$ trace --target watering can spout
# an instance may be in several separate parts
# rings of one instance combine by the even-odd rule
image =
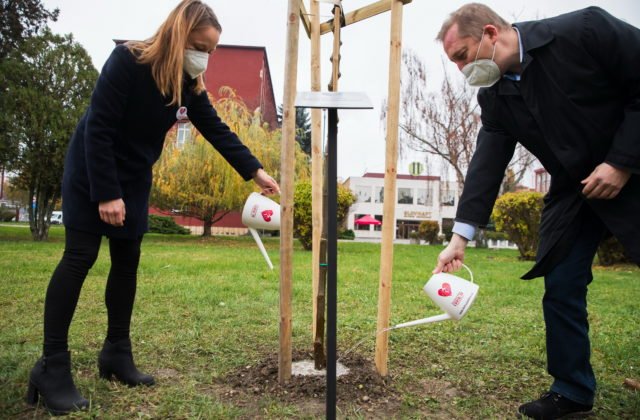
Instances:
[[[248,228],[260,250],[268,265],[271,270],[273,270],[273,265],[269,257],[263,244],[257,231],[253,228]]]
[[[396,329],[430,323],[448,320],[453,318],[449,314],[445,313],[442,314],[425,318],[404,323],[398,324],[392,327],[392,329]]]

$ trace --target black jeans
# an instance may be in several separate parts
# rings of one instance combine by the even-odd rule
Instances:
[[[46,292],[44,316],[44,355],[51,355],[68,350],[68,331],[78,300],[82,286],[89,270],[97,259],[102,237],[98,235],[67,228],[64,254],[53,274]],[[109,239],[111,266],[106,286],[105,299],[108,315],[107,339],[112,342],[129,337],[130,322],[135,298],[138,267],[142,237],[135,239]]]
[[[543,308],[546,327],[546,336],[548,371],[555,379],[550,389],[578,403],[589,405],[593,403],[596,386],[596,379],[590,363],[590,351],[589,328],[587,308],[587,290],[593,278],[591,266],[605,229],[601,221],[594,214],[589,214],[583,223],[582,228],[569,253],[545,278],[545,294],[543,300]]]

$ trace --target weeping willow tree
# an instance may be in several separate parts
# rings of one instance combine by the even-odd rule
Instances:
[[[154,180],[151,197],[152,206],[165,210],[179,210],[180,214],[201,220],[204,225],[203,236],[210,236],[212,226],[231,211],[240,210],[247,196],[259,188],[252,182],[246,182],[202,136],[196,132],[192,140],[179,145],[174,131],[167,136],[162,156],[154,167]],[[251,112],[240,98],[230,88],[223,88],[221,92],[221,98],[212,102],[221,118],[263,164],[265,170],[277,180],[279,176],[281,130],[270,130],[268,124],[263,123],[260,114]],[[308,179],[308,166],[306,157],[299,147],[296,151],[296,174],[299,179]]]

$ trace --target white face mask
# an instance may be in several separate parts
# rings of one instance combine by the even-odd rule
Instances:
[[[483,33],[474,62],[469,63],[462,68],[461,70],[470,86],[475,87],[490,87],[499,81],[501,77],[501,73],[499,67],[493,60],[495,53],[496,46],[494,43],[493,51],[491,59],[482,59],[478,60],[478,56],[484,36],[484,31]]]
[[[209,54],[208,53],[191,49],[185,49],[184,54],[183,63],[183,67],[186,72],[194,79],[201,74],[206,70],[209,58]]]

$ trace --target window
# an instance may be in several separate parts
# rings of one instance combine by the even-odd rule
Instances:
[[[192,140],[192,127],[191,123],[187,122],[183,122],[179,123],[178,122],[176,139],[178,147],[182,147],[186,142]]]
[[[384,187],[375,187],[375,192],[374,197],[375,203],[383,203],[384,201]]]
[[[433,204],[433,197],[432,199],[431,189],[417,189],[417,205],[432,206]]]
[[[398,204],[413,204],[413,194],[412,189],[408,188],[398,188]]]
[[[374,218],[382,223],[383,221],[383,216],[381,215],[375,215]],[[380,225],[374,225],[374,230],[377,231],[381,231],[382,229],[382,224]]]
[[[367,186],[356,186],[355,189],[356,196],[357,198],[357,202],[366,203],[370,203],[371,201],[371,187]]]
[[[446,191],[446,190],[441,192],[441,202],[442,206],[454,206],[455,204],[455,194],[451,191]]]

